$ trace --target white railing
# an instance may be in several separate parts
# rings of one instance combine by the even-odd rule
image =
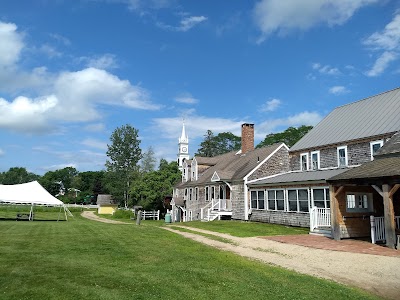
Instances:
[[[159,220],[160,210],[156,211],[144,211],[146,210],[142,211],[142,219],[144,220],[148,219]]]
[[[215,214],[213,217],[213,212],[226,211],[232,211],[232,203],[230,199],[212,199],[205,207],[201,208],[201,219],[209,221],[214,219],[216,218]],[[205,214],[206,211],[206,216]]]
[[[372,243],[376,244],[376,242],[386,241],[385,226],[384,221],[384,217],[378,217],[370,216],[371,230],[371,239]],[[397,229],[400,229],[400,216],[395,216],[395,224]]]
[[[317,228],[320,227],[330,227],[331,225],[331,215],[330,208],[319,208],[315,206],[311,208],[310,213],[310,231],[312,231]]]

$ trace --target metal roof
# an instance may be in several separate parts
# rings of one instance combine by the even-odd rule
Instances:
[[[399,131],[392,136],[389,141],[388,141],[378,150],[374,156],[376,158],[382,158],[386,156],[399,156],[400,154],[400,131]]]
[[[348,170],[346,167],[346,169],[340,168],[341,169],[319,170],[314,171],[292,172],[285,173],[277,176],[272,177],[255,181],[249,183],[249,186],[256,185],[278,184],[293,183],[299,182],[316,181],[323,181],[331,177],[344,172]]]
[[[293,146],[289,151],[295,151],[327,145],[340,143],[348,141],[380,135],[388,133],[393,133],[400,130],[400,88],[399,88],[352,103],[338,107],[329,114],[308,133]]]

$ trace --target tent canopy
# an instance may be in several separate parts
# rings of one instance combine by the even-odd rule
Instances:
[[[27,183],[12,185],[0,185],[0,202],[19,204],[39,205],[58,206],[64,206],[63,202],[53,196],[36,181],[31,182]]]

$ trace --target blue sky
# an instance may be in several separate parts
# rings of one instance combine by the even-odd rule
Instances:
[[[178,139],[184,117],[189,139],[189,151],[193,155],[208,128],[215,133],[229,131],[239,136],[242,122],[255,123],[257,144],[269,133],[282,131],[290,126],[314,125],[335,107],[398,87],[400,74],[400,1],[356,0],[284,0],[235,1],[123,0],[17,0],[1,0],[0,5],[0,171],[6,171],[11,167],[25,167],[36,174],[71,166],[83,171],[104,169],[107,146],[112,131],[118,126],[129,124],[138,129],[143,151],[152,146],[158,158],[176,160]]]

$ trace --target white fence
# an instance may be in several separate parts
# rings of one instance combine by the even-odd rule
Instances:
[[[371,230],[371,239],[372,243],[381,242],[382,242],[386,241],[385,226],[384,221],[384,217],[378,217],[370,216]],[[395,216],[395,221],[397,230],[398,229],[400,229],[400,216]]]
[[[160,212],[160,210],[156,211],[142,211],[142,219],[144,220],[148,219],[159,220]]]
[[[97,205],[91,205],[75,204],[65,204],[66,207],[70,208],[74,208],[95,209],[99,208],[99,206]]]
[[[310,215],[310,231],[312,231],[317,228],[320,227],[330,227],[331,225],[331,213],[329,208],[319,208],[315,206],[311,208]]]

